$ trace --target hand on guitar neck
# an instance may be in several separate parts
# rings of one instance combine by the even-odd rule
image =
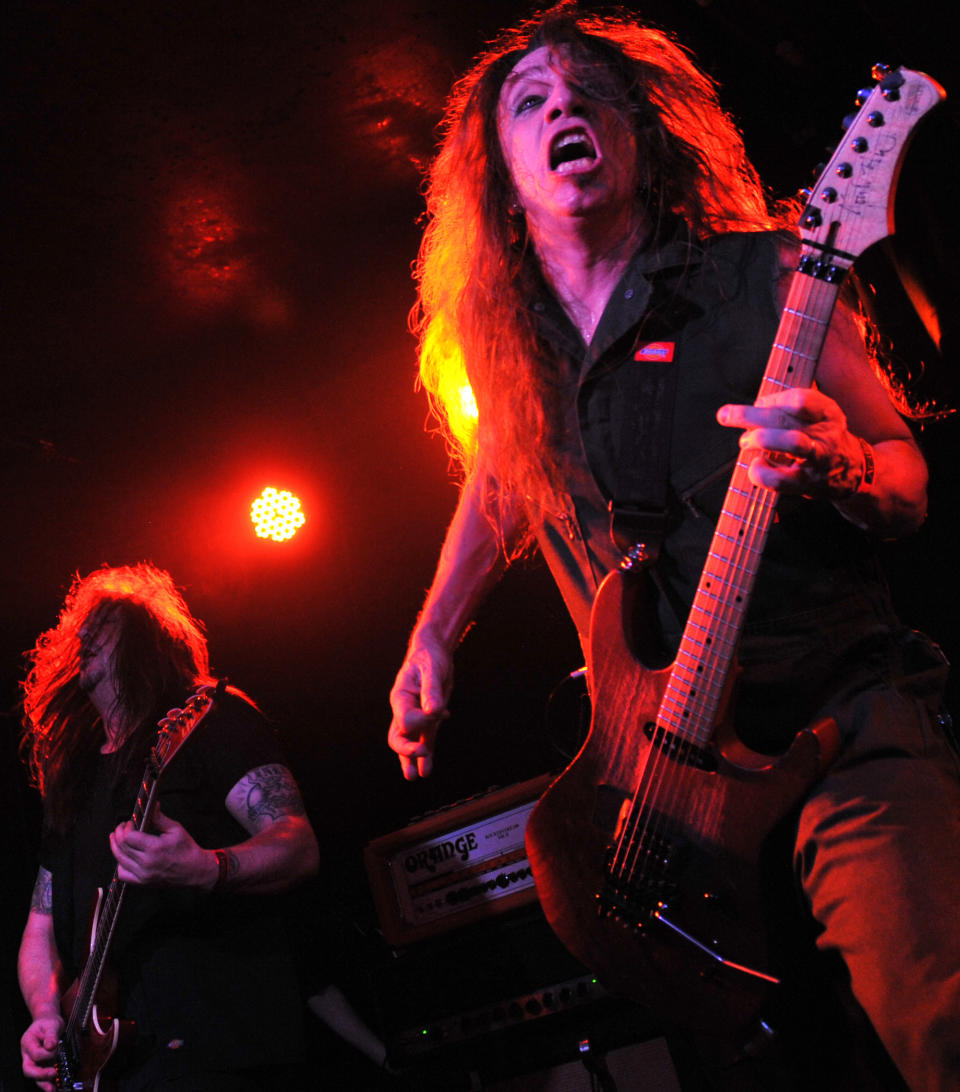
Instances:
[[[754,404],[721,406],[716,417],[721,425],[745,430],[739,444],[749,464],[749,478],[754,485],[780,492],[827,500],[849,521],[880,538],[896,538],[911,532],[921,525],[926,513],[927,466],[908,427],[900,417],[863,354],[861,338],[850,313],[842,305],[836,309],[816,370],[816,386],[798,387],[760,396]]]
[[[835,401],[813,388],[786,391],[760,399],[753,406],[729,405],[721,407],[716,416],[721,425],[745,429],[740,439],[740,448],[750,460],[749,476],[752,483],[765,488],[812,497],[820,496],[831,500],[844,498],[856,492],[864,483],[866,476],[866,451],[847,427],[846,415]]]
[[[168,886],[212,888],[218,877],[217,861],[211,852],[200,847],[181,824],[163,814],[158,806],[152,816],[152,832],[138,831],[131,820],[121,824],[109,836],[111,850],[117,863],[117,875],[120,880],[133,884],[164,887]]]

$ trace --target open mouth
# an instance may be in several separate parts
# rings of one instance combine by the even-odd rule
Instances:
[[[550,171],[567,170],[593,165],[597,158],[597,152],[591,137],[583,130],[574,130],[560,135],[550,144]]]

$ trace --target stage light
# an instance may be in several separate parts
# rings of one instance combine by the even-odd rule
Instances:
[[[267,487],[253,503],[251,507],[251,520],[254,525],[256,535],[261,538],[268,538],[278,542],[290,539],[305,522],[299,499],[288,491]]]

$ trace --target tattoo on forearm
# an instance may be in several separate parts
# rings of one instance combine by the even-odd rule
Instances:
[[[43,914],[52,914],[53,910],[52,899],[52,874],[47,870],[41,867],[38,872],[37,879],[31,896],[30,911]]]
[[[246,790],[245,805],[248,818],[255,823],[268,819],[274,820],[284,816],[302,815],[304,811],[299,791],[288,769],[279,764],[261,766],[250,772],[244,780]]]
[[[861,467],[855,464],[848,458],[842,457],[836,466],[831,469],[828,476],[828,491],[831,498],[841,500],[855,495],[858,491],[863,479],[863,471]]]

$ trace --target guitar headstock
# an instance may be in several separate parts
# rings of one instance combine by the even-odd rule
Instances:
[[[875,242],[892,233],[894,197],[899,170],[914,127],[924,115],[945,97],[945,90],[928,75],[903,68],[892,70],[877,65],[873,71],[877,86],[858,95],[859,111],[851,121],[834,155],[816,183],[799,223],[804,244],[825,252],[826,266],[838,259],[840,276],[855,258]]]
[[[167,765],[188,737],[215,704],[218,686],[211,684],[201,686],[186,702],[183,708],[173,708],[158,722],[158,734],[152,753],[152,763],[157,774]]]

